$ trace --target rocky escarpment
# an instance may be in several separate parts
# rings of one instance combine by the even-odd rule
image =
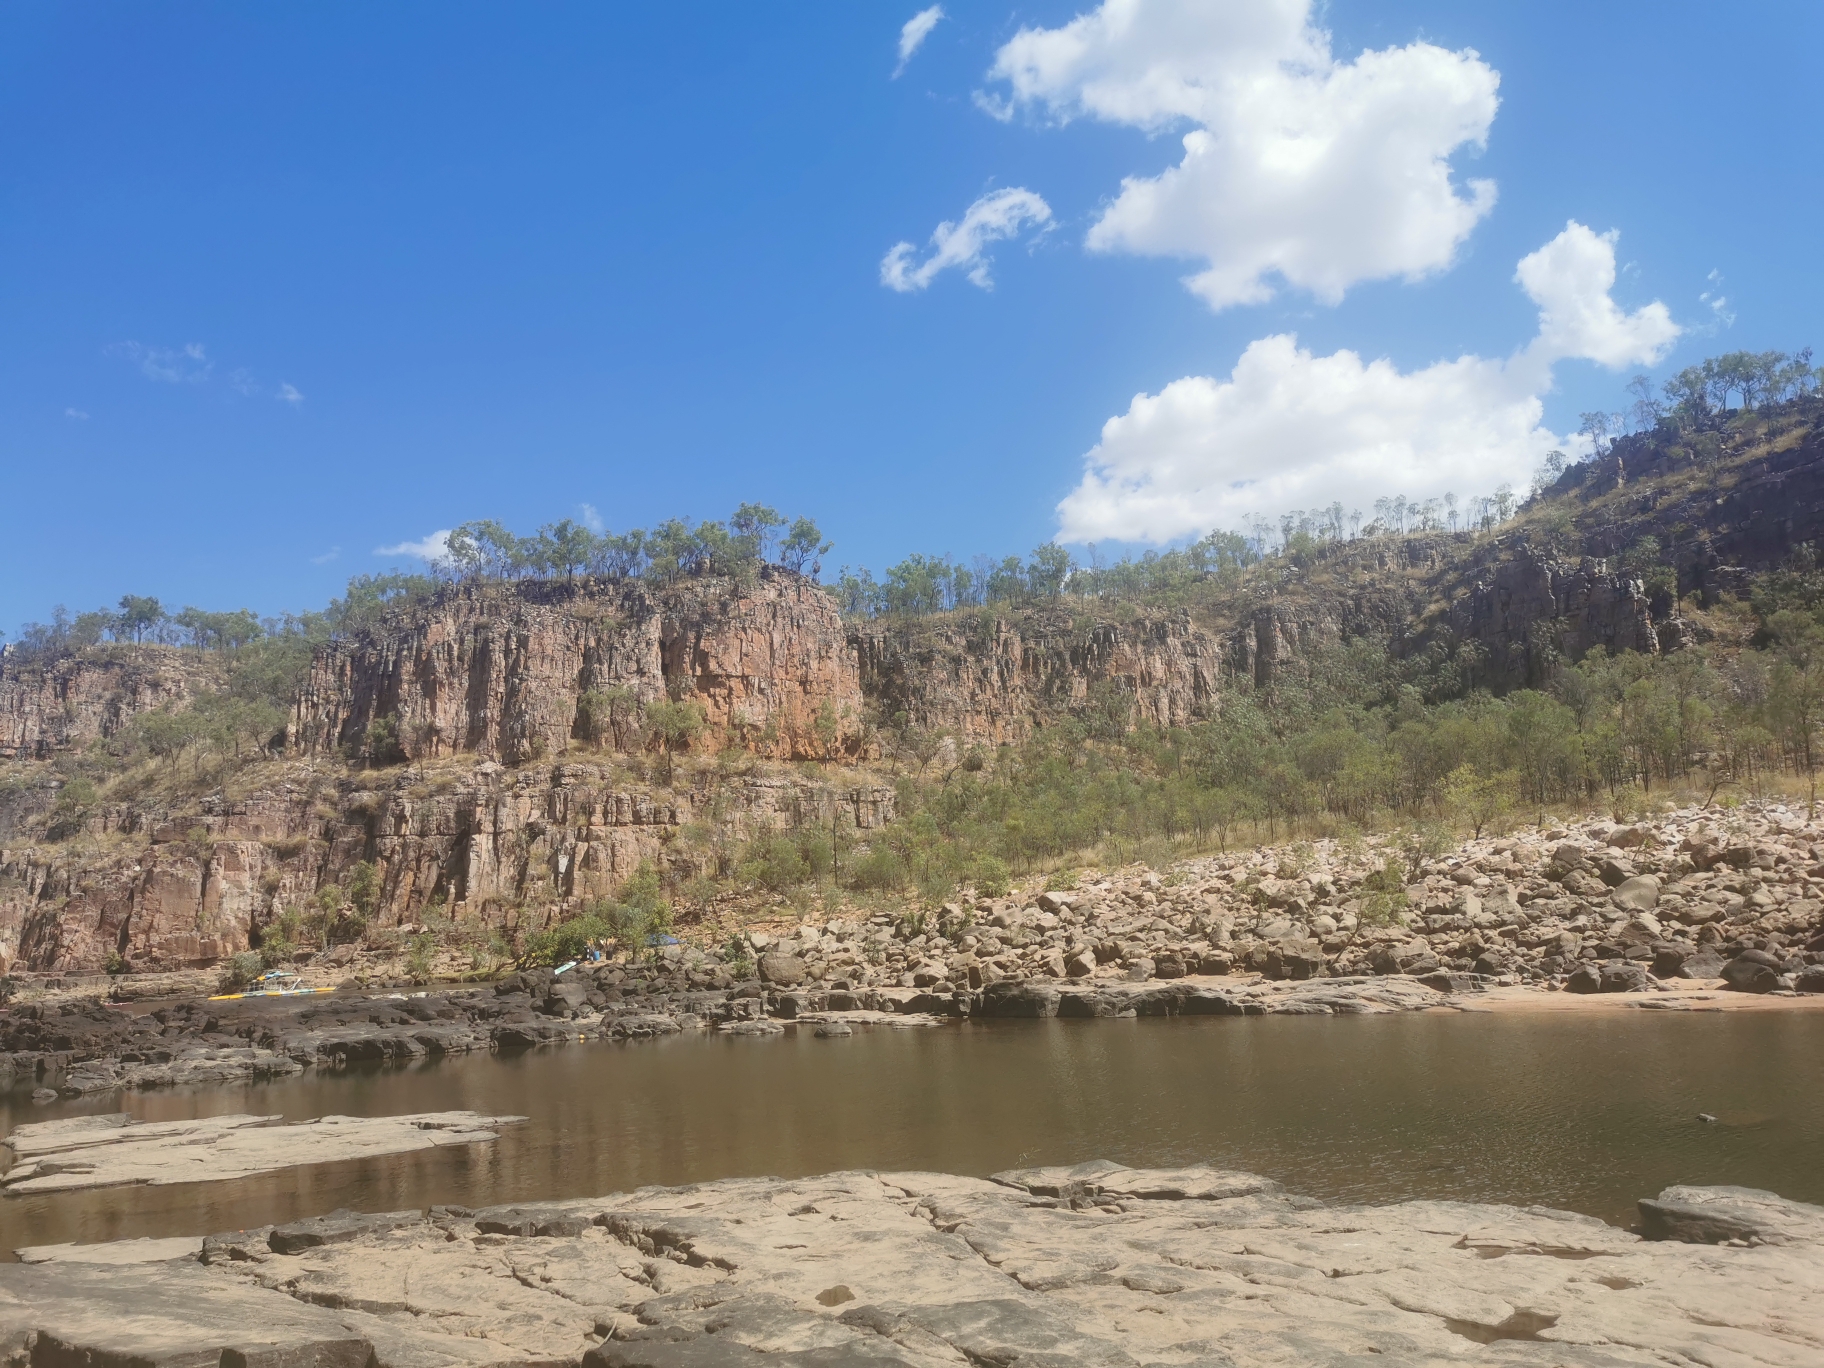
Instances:
[[[1558,1368],[1618,1368],[1679,1362],[1795,1364],[1810,1361],[1824,1336],[1824,1210],[1749,1189],[1678,1187],[1642,1204],[1642,1235],[1551,1208],[1422,1201],[1379,1207],[1323,1205],[1255,1175],[1200,1166],[1153,1171],[1101,1161],[970,1178],[927,1173],[845,1173],[802,1179],[743,1179],[566,1202],[322,1217],[192,1240],[28,1249],[25,1264],[0,1266],[0,1342],[8,1363],[279,1363],[309,1368],[349,1365],[580,1365],[585,1368],[872,1364],[922,1368],[962,1364],[1147,1365],[1452,1364],[1475,1360]]]
[[[1653,433],[1621,439],[1605,457],[1571,466],[1545,494],[1552,505],[1574,513],[1583,552],[1596,557],[1618,557],[1645,536],[1653,535],[1676,576],[1676,595],[1699,593],[1712,603],[1719,592],[1744,594],[1756,575],[1785,564],[1796,549],[1824,542],[1824,436],[1815,425],[1819,405],[1809,400],[1798,413],[1774,414],[1672,439]]]
[[[282,909],[302,906],[363,862],[374,862],[381,876],[363,915],[374,928],[416,923],[434,901],[444,915],[501,932],[532,931],[573,911],[583,899],[611,894],[646,861],[680,879],[700,872],[716,858],[713,841],[736,842],[762,830],[805,826],[870,831],[893,815],[893,792],[865,771],[835,772],[822,780],[757,774],[722,779],[710,772],[700,788],[655,789],[607,763],[570,763],[512,770],[488,762],[442,769],[407,766],[376,775],[342,775],[298,765],[271,786],[232,800],[218,795],[176,815],[119,804],[96,813],[88,837],[99,846],[51,844],[0,849],[0,969],[97,970],[112,960],[143,970],[207,964],[247,948]]]
[[[294,748],[313,753],[352,748],[415,760],[468,752],[518,764],[556,756],[575,743],[638,748],[640,706],[672,697],[701,705],[705,726],[692,745],[710,752],[731,748],[778,759],[850,759],[864,752],[863,703],[857,670],[834,601],[809,579],[768,565],[749,582],[710,576],[657,590],[635,582],[582,579],[452,586],[378,630],[339,640],[319,651],[295,704],[288,737]],[[624,691],[620,713],[606,703],[594,737],[580,701],[589,692]],[[387,741],[379,746],[372,733],[384,721]]]
[[[122,645],[96,648],[47,660],[29,656],[17,647],[0,647],[0,759],[41,759],[111,736],[138,713],[183,703],[202,692],[221,688],[227,674],[219,656],[164,646]]]

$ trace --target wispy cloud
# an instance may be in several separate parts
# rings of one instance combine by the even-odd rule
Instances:
[[[917,13],[902,26],[898,46],[898,63],[893,73],[893,79],[897,79],[913,56],[922,45],[935,27],[946,15],[941,5],[934,5]]]
[[[165,383],[204,383],[211,379],[215,366],[202,343],[191,343],[180,346],[153,346],[130,340],[112,344],[104,349],[106,354],[123,358],[133,363],[146,378]],[[272,389],[264,385],[250,368],[238,366],[226,373],[227,384],[240,395],[251,398],[271,398],[295,408],[301,406],[305,396],[293,384],[282,382]],[[73,416],[78,411],[66,410]]]
[[[67,418],[77,421],[87,421],[90,416],[86,411],[73,407],[66,407],[64,413]]]
[[[1053,212],[1041,196],[1023,188],[1007,188],[983,196],[970,205],[959,222],[942,221],[931,236],[931,252],[922,263],[915,263],[916,248],[909,241],[896,244],[882,261],[880,271],[882,285],[902,293],[924,290],[941,271],[955,266],[964,270],[968,279],[982,289],[993,288],[986,250],[991,243],[1015,237],[1030,225],[1043,231],[1051,222]]]
[[[406,556],[432,563],[443,561],[448,558],[448,539],[452,529],[443,529],[434,532],[417,541],[404,541],[394,545],[375,548],[375,556]]]
[[[178,347],[150,346],[131,340],[110,345],[106,350],[107,354],[122,357],[134,363],[146,378],[165,383],[199,383],[208,379],[213,368],[202,343],[191,343]]]
[[[591,531],[599,534],[604,531],[605,525],[604,521],[596,508],[588,503],[581,503],[580,508],[582,521]]]
[[[1724,278],[1719,269],[1712,269],[1707,278],[1712,288],[1699,294],[1699,300],[1708,306],[1712,315],[1711,331],[1732,327],[1738,315],[1730,308],[1730,302],[1720,289]]]
[[[338,559],[341,553],[341,547],[337,545],[319,555],[310,557],[310,563],[314,565],[322,565],[330,563]]]

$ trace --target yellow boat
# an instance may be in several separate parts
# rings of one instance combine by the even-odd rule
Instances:
[[[258,990],[212,995],[206,1000],[213,1001],[238,1000],[245,998],[257,998],[312,995],[330,993],[334,991],[333,985],[319,987]]]

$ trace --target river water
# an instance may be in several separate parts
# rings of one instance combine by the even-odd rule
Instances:
[[[0,1100],[0,1126],[122,1107],[147,1120],[247,1111],[299,1120],[330,1114],[373,1115],[462,1108],[529,1116],[494,1143],[298,1169],[236,1182],[116,1189],[0,1201],[0,1248],[153,1235],[195,1235],[323,1213],[591,1196],[638,1187],[757,1175],[800,1176],[847,1168],[923,1169],[980,1175],[1015,1166],[1106,1158],[1141,1167],[1205,1161],[1274,1177],[1296,1191],[1339,1202],[1431,1197],[1559,1206],[1627,1223],[1636,1200],[1672,1183],[1739,1183],[1824,1202],[1824,1013],[1668,1015],[1608,1011],[1570,1016],[1432,1014],[1370,1018],[1212,1018],[961,1023],[932,1029],[858,1028],[852,1038],[683,1036],[646,1043],[574,1045],[512,1056],[459,1058],[402,1070],[318,1074],[257,1086],[149,1093],[38,1106],[16,1093]]]

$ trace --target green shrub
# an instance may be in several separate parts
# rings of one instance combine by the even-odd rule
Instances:
[[[786,834],[774,834],[749,842],[738,865],[738,876],[744,880],[775,893],[783,892],[812,878],[812,871],[796,843]]]
[[[894,851],[883,845],[850,862],[848,879],[850,887],[859,891],[892,891],[903,889],[908,881],[908,873],[903,859]]]
[[[371,920],[377,908],[383,888],[381,875],[377,866],[372,861],[360,861],[352,868],[347,876],[346,885],[348,898],[362,918]]]
[[[974,861],[970,871],[970,881],[980,897],[997,898],[1006,896],[1011,887],[1011,875],[1004,861],[990,854],[982,854]]]
[[[230,993],[242,991],[262,973],[261,957],[255,952],[243,952],[232,956],[223,964],[218,981],[217,992]]]
[[[409,943],[406,958],[406,968],[408,975],[415,984],[429,982],[431,975],[431,959],[436,943],[435,935],[421,934],[412,937]]]
[[[596,899],[585,906],[579,915],[529,937],[518,959],[522,965],[552,965],[582,958],[593,941],[612,940],[636,955],[659,948],[649,942],[670,932],[673,911],[663,895],[660,876],[651,862],[644,862],[622,888],[619,899]]]
[[[609,939],[615,936],[615,929],[605,917],[587,913],[545,929],[528,938],[519,962],[527,966],[553,966],[584,958],[592,942]]]

